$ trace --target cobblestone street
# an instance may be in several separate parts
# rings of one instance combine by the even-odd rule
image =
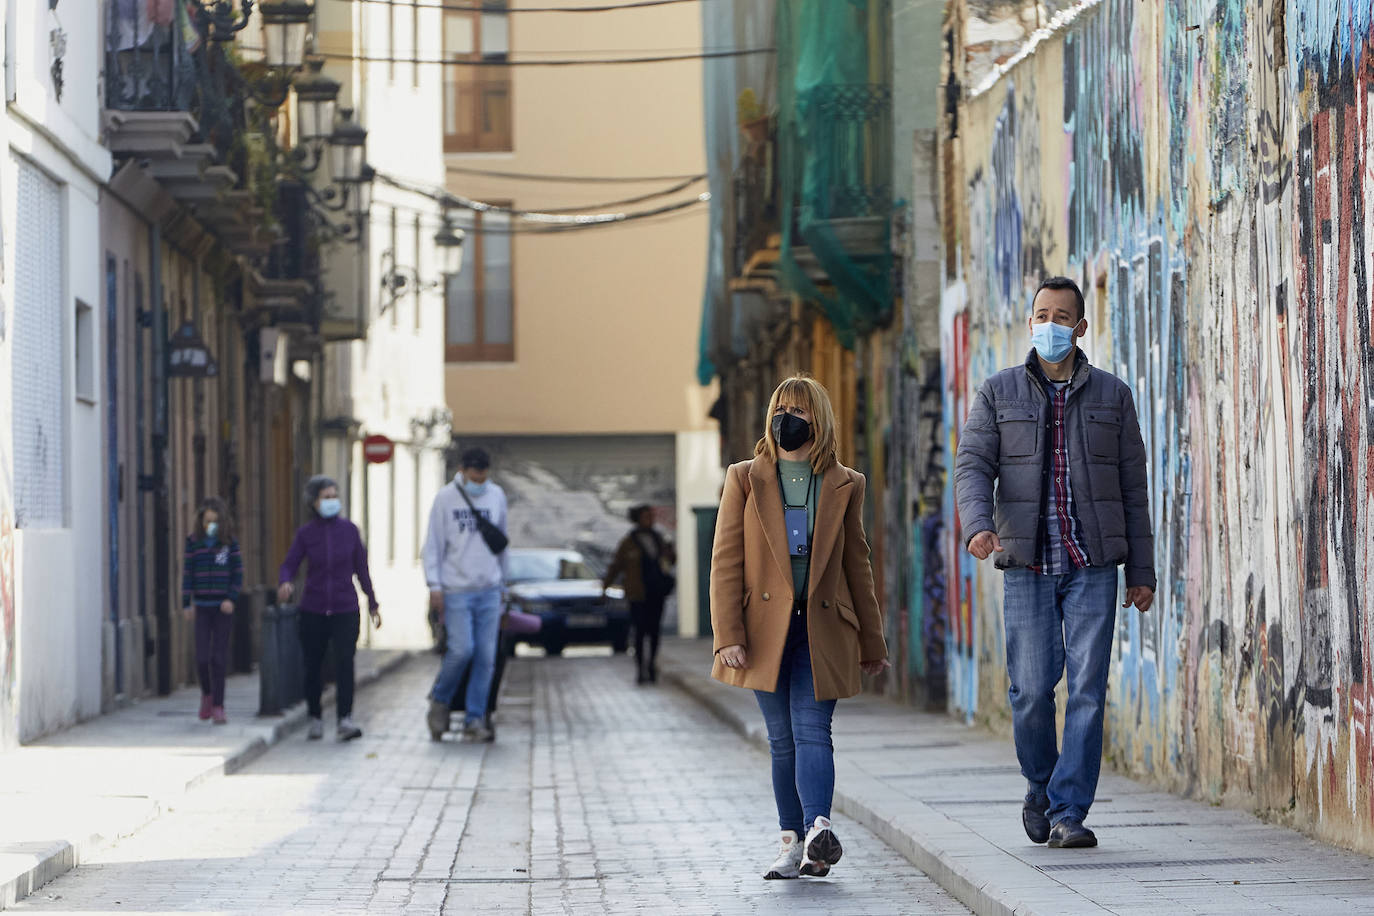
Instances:
[[[422,724],[423,698],[438,660],[424,655],[360,694],[358,707],[365,738],[350,744],[307,742],[299,733],[238,773],[192,790],[174,811],[46,886],[14,908],[22,912],[171,912],[658,913],[709,914],[780,913],[876,914],[968,912],[903,858],[855,823],[836,817],[846,856],[829,879],[767,882],[758,877],[775,852],[776,832],[766,758],[695,703],[672,687],[636,688],[625,658],[518,659],[507,669],[497,742],[487,745],[431,742]]]

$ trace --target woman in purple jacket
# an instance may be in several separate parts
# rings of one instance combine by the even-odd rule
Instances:
[[[304,687],[310,719],[308,739],[316,740],[323,737],[321,699],[323,658],[330,641],[334,643],[337,726],[337,739],[345,742],[363,735],[351,717],[354,688],[354,657],[360,629],[360,614],[354,576],[368,599],[373,626],[380,629],[381,619],[367,564],[367,553],[357,526],[339,515],[341,507],[336,482],[326,476],[313,476],[306,486],[306,499],[314,517],[299,529],[280,569],[278,599],[283,605],[292,599],[293,581],[303,560],[308,561],[306,580],[299,606],[300,639],[305,663]]]

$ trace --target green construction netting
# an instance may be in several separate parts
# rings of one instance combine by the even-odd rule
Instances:
[[[856,335],[882,323],[890,316],[893,304],[890,223],[892,208],[892,102],[886,19],[890,10],[887,0],[778,0],[776,15],[778,83],[778,129],[782,238],[781,276],[786,286],[820,305],[844,346],[852,348]],[[833,288],[821,289],[810,277],[822,272]],[[822,269],[808,271],[811,259]]]
[[[766,109],[777,113],[778,212],[782,241],[780,279],[784,286],[822,308],[845,346],[853,347],[856,335],[886,321],[893,307],[890,220],[893,205],[890,52],[891,0],[726,0],[702,7],[703,40],[707,47],[777,47],[776,56],[754,55],[707,61],[703,69],[707,159],[712,200],[707,274],[699,346],[698,379],[709,384],[722,361],[732,361],[747,351],[753,322],[728,290],[730,253],[737,240],[737,200],[733,183],[743,150],[735,121],[738,95],[746,88],[755,92]]]

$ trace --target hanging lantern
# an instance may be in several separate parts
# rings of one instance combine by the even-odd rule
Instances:
[[[448,276],[456,275],[461,271],[464,249],[465,233],[461,230],[455,229],[450,219],[445,216],[441,227],[434,237],[434,243],[440,258],[441,272]]]
[[[343,183],[355,183],[361,180],[367,131],[353,120],[353,108],[344,108],[339,110],[341,120],[335,128],[330,140],[332,157],[333,180]]]
[[[337,106],[337,99],[342,84],[322,73],[324,58],[311,58],[306,63],[306,71],[297,78],[294,85],[297,99],[297,126],[300,141],[306,143],[323,143],[329,141],[333,131]]]
[[[259,8],[263,24],[264,61],[269,68],[291,70],[298,69],[303,63],[310,20],[314,11],[314,4],[305,0],[265,0]]]

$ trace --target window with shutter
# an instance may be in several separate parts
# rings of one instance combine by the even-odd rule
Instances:
[[[64,339],[62,190],[59,184],[28,162],[17,158],[17,222],[24,230],[16,234],[12,352],[14,481],[15,524],[22,528],[60,528],[66,526],[67,398],[67,350]]]

